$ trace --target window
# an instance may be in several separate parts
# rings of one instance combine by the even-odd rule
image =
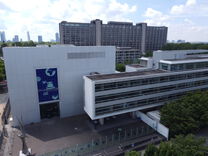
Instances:
[[[197,69],[204,68],[205,67],[205,63],[204,62],[200,62],[195,64],[196,68]]]
[[[98,96],[95,97],[95,102],[96,104],[110,101],[114,101],[129,98],[136,97],[144,95],[149,95],[157,93],[167,92],[169,91],[178,90],[186,88],[192,88],[190,87],[200,86],[204,85],[208,83],[208,80],[201,80],[199,81],[195,81],[183,83],[180,83],[172,85],[168,85],[157,87],[144,89],[132,91],[127,92],[123,92],[114,94],[110,94],[106,95]],[[177,77],[176,75],[175,78]]]
[[[187,63],[189,64],[185,64],[187,70],[188,69],[194,69],[194,64],[192,63]]]
[[[195,78],[204,77],[208,76],[208,71],[204,71],[202,72],[196,72],[185,74],[179,74],[167,76],[161,76],[153,78],[148,78],[140,79],[125,81],[109,83],[97,84],[95,86],[95,90],[96,92],[108,90],[118,89],[122,88],[133,87],[145,85],[152,84],[161,83],[165,82],[174,81],[182,80]],[[177,68],[179,69],[179,65]]]
[[[176,71],[176,65],[171,65],[171,71]]]
[[[162,63],[160,63],[160,69],[167,70],[168,70],[168,64]]]

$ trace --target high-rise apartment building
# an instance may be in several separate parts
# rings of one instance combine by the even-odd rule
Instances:
[[[55,33],[55,40],[58,44],[60,41],[59,33]]]
[[[17,35],[15,35],[13,39],[13,42],[19,42],[19,36]]]
[[[59,25],[60,37],[60,42],[63,44],[73,44],[79,46],[105,45],[112,45],[118,47],[129,47],[138,50],[138,53],[144,53],[150,51],[161,49],[164,44],[166,43],[167,39],[167,34],[168,28],[164,26],[158,27],[153,26],[149,26],[145,23],[138,23],[134,25],[130,22],[119,22],[111,21],[104,25],[101,20],[97,19],[87,23],[78,23],[62,21]]]
[[[42,36],[40,34],[38,37],[38,43],[44,42],[43,41]]]
[[[30,41],[30,35],[28,30],[27,33],[27,40]]]
[[[0,31],[0,37],[1,41],[0,39],[1,42],[6,42],[6,38],[5,33],[3,30],[1,33]]]

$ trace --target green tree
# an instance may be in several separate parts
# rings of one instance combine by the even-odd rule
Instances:
[[[200,91],[196,92],[190,93],[178,100],[173,102],[171,102],[163,106],[161,110],[161,122],[165,125],[170,129],[170,136],[172,137],[179,134],[186,134],[195,132],[199,129],[208,125],[208,92],[206,91],[203,92]]]
[[[116,64],[116,70],[122,72],[126,71],[125,70],[125,65],[123,64]]]
[[[194,135],[190,134],[186,136],[182,135],[179,135],[175,137],[177,138],[171,139],[172,147],[175,151],[177,155],[190,156],[205,156],[205,152],[206,154],[208,151],[208,147],[207,147],[204,145],[206,141],[205,138],[196,138]]]
[[[1,59],[0,62],[0,81],[4,80],[5,78],[5,70],[4,63]]]
[[[171,156],[175,154],[176,154],[176,152],[172,147],[171,143],[169,142],[164,142],[160,143],[160,144],[156,155],[159,156]]]
[[[167,142],[164,142],[160,143],[158,149],[156,146],[152,145],[148,145],[148,147],[146,148],[144,156],[205,156],[205,155],[208,151],[208,147],[207,147],[204,145],[206,141],[204,138],[198,138],[191,134],[190,134],[186,136],[182,135],[179,135]]]
[[[162,50],[182,50],[197,49],[208,49],[208,44],[198,43],[168,43],[164,46],[163,46]]]
[[[149,144],[145,150],[145,152],[144,156],[157,156],[158,150],[158,149],[155,145]]]
[[[152,57],[153,56],[153,52],[152,51],[149,51],[145,52],[144,58],[145,57]]]
[[[132,151],[125,153],[125,156],[141,156],[141,153],[137,151]]]
[[[4,42],[3,41],[0,45],[0,56],[3,56],[3,50],[2,49],[7,46],[8,46],[8,44]]]

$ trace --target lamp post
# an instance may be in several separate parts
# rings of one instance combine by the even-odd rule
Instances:
[[[20,156],[33,156],[31,154],[31,150],[27,148],[29,147],[27,146],[26,141],[26,136],[23,123],[21,119],[21,121],[19,120],[18,119],[20,130],[20,134],[17,136],[21,139],[22,145],[22,150],[20,152]]]

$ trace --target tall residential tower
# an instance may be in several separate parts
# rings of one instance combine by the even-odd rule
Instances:
[[[60,35],[60,42],[63,44],[73,44],[79,46],[105,45],[110,45],[122,48],[127,48],[137,49],[138,52],[143,53],[150,51],[161,49],[164,44],[166,44],[167,38],[167,34],[168,28],[164,26],[158,27],[153,26],[149,26],[145,23],[138,23],[134,25],[130,22],[119,22],[111,21],[106,24],[102,24],[102,20],[97,19],[87,23],[78,23],[62,21],[59,25]]]
[[[58,44],[60,41],[59,33],[55,33],[55,40]]]
[[[28,30],[27,33],[27,40],[30,41],[30,35]]]
[[[38,35],[38,43],[39,43],[43,42],[42,35]]]
[[[0,37],[1,41],[0,39],[1,42],[6,42],[6,38],[5,33],[3,30],[1,33],[0,31]]]

